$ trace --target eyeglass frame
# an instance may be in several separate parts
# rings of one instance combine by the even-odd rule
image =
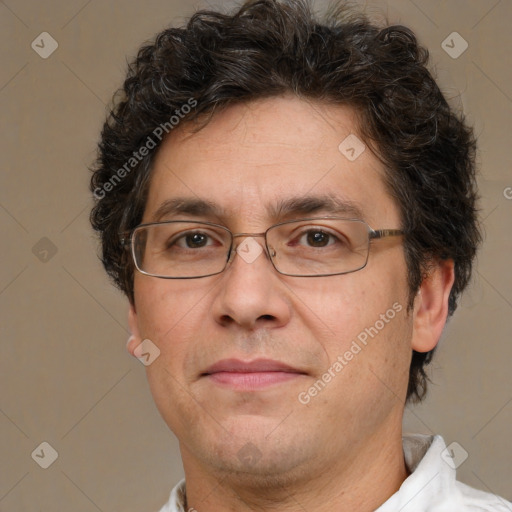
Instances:
[[[119,233],[120,241],[125,248],[129,248],[131,257],[137,271],[146,276],[164,279],[195,279],[217,275],[225,271],[229,264],[233,259],[238,247],[234,250],[234,239],[238,237],[264,237],[266,252],[273,267],[279,274],[291,277],[325,277],[337,275],[342,275],[356,272],[366,267],[368,262],[370,250],[370,244],[372,240],[395,236],[402,236],[406,234],[404,230],[398,229],[373,229],[366,221],[356,218],[349,218],[334,216],[323,216],[325,217],[302,218],[285,221],[272,225],[264,232],[260,233],[234,233],[228,228],[222,225],[206,221],[186,220],[172,220],[153,222],[140,224],[134,228],[128,231]],[[274,228],[287,224],[305,221],[314,221],[316,220],[343,220],[363,223],[367,227],[368,241],[368,248],[364,265],[356,269],[337,273],[301,275],[285,273],[280,271],[276,266],[273,259],[276,255],[275,249],[272,255],[268,246],[267,233]],[[133,236],[136,230],[155,225],[171,224],[173,223],[189,223],[205,225],[221,228],[229,233],[231,238],[230,246],[227,252],[227,259],[223,268],[218,272],[204,275],[179,277],[165,276],[149,273],[139,268],[135,254],[134,240]]]

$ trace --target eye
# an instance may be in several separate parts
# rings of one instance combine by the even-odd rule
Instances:
[[[174,246],[181,248],[189,249],[193,249],[205,247],[213,244],[213,238],[206,233],[198,231],[194,232],[189,231],[180,235],[181,236],[174,237],[168,241],[167,246],[168,250]]]
[[[326,231],[322,229],[316,228],[311,228],[301,234],[298,239],[298,243],[308,246],[316,248],[320,248],[335,244],[335,243],[340,242],[339,238],[332,233]]]
[[[331,238],[332,238],[330,234],[324,231],[316,230],[310,230],[302,236],[300,240],[306,240],[308,245],[315,247],[324,247],[329,244]]]

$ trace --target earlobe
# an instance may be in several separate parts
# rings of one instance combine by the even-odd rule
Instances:
[[[128,316],[128,322],[130,330],[132,334],[127,341],[126,347],[128,351],[132,356],[136,357],[134,353],[135,349],[140,345],[141,339],[138,324],[137,315],[134,304],[130,304]]]
[[[412,342],[412,349],[418,352],[427,352],[435,348],[440,338],[448,316],[448,304],[450,293],[454,280],[454,262],[451,260],[439,260],[430,268],[430,272],[424,278],[415,298],[413,317],[414,315]]]

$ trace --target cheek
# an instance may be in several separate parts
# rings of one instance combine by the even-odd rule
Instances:
[[[394,408],[405,401],[411,353],[410,343],[411,327],[411,320],[404,305],[396,301],[387,307],[377,308],[371,312],[365,309],[360,311],[360,316],[352,325],[340,323],[338,328],[339,336],[329,347],[329,367],[324,369],[327,374],[329,368],[335,376],[321,394],[325,401],[330,402],[335,415],[358,416],[356,428],[371,429],[377,419],[381,420]],[[356,411],[363,411],[360,415]]]
[[[205,319],[208,288],[200,293],[186,282],[172,283],[168,281],[142,277],[135,285],[135,292],[138,323],[142,339],[148,338],[160,349],[160,357],[151,365],[146,368],[149,381],[152,388],[155,379],[164,380],[169,389],[188,379],[185,368],[187,356],[197,344],[197,336]],[[164,378],[166,372],[176,378],[176,382]],[[163,377],[157,374],[162,373]]]
[[[148,337],[154,336],[155,340],[164,341],[174,331],[180,329],[182,324],[189,318],[193,317],[201,307],[201,294],[187,281],[172,281],[143,276],[135,280],[135,286],[136,308],[141,335]],[[209,291],[203,288],[203,296]]]
[[[200,419],[200,413],[187,391],[189,377],[185,368],[188,353],[195,346],[194,334],[198,332],[198,326],[204,317],[204,312],[199,311],[203,304],[201,297],[191,291],[190,286],[142,277],[135,281],[135,290],[137,317],[141,337],[150,339],[160,349],[160,355],[152,364],[146,367],[148,383],[156,405],[161,415],[173,432],[181,432],[190,428],[190,423]],[[187,425],[182,424],[186,417]]]
[[[296,315],[317,335],[326,333],[321,336],[335,346],[349,342],[366,329],[372,327],[377,321],[381,327],[380,315],[385,315],[385,321],[394,318],[396,313],[393,304],[397,304],[396,308],[406,309],[405,296],[405,285],[403,279],[379,278],[363,270],[357,273],[335,276],[323,279],[319,279],[314,283],[296,282],[293,289],[296,298],[295,305]]]

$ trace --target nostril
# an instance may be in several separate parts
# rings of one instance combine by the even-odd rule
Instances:
[[[219,320],[219,323],[224,326],[228,326],[234,323],[235,323],[234,319],[230,316],[226,314],[224,315],[222,315]]]

